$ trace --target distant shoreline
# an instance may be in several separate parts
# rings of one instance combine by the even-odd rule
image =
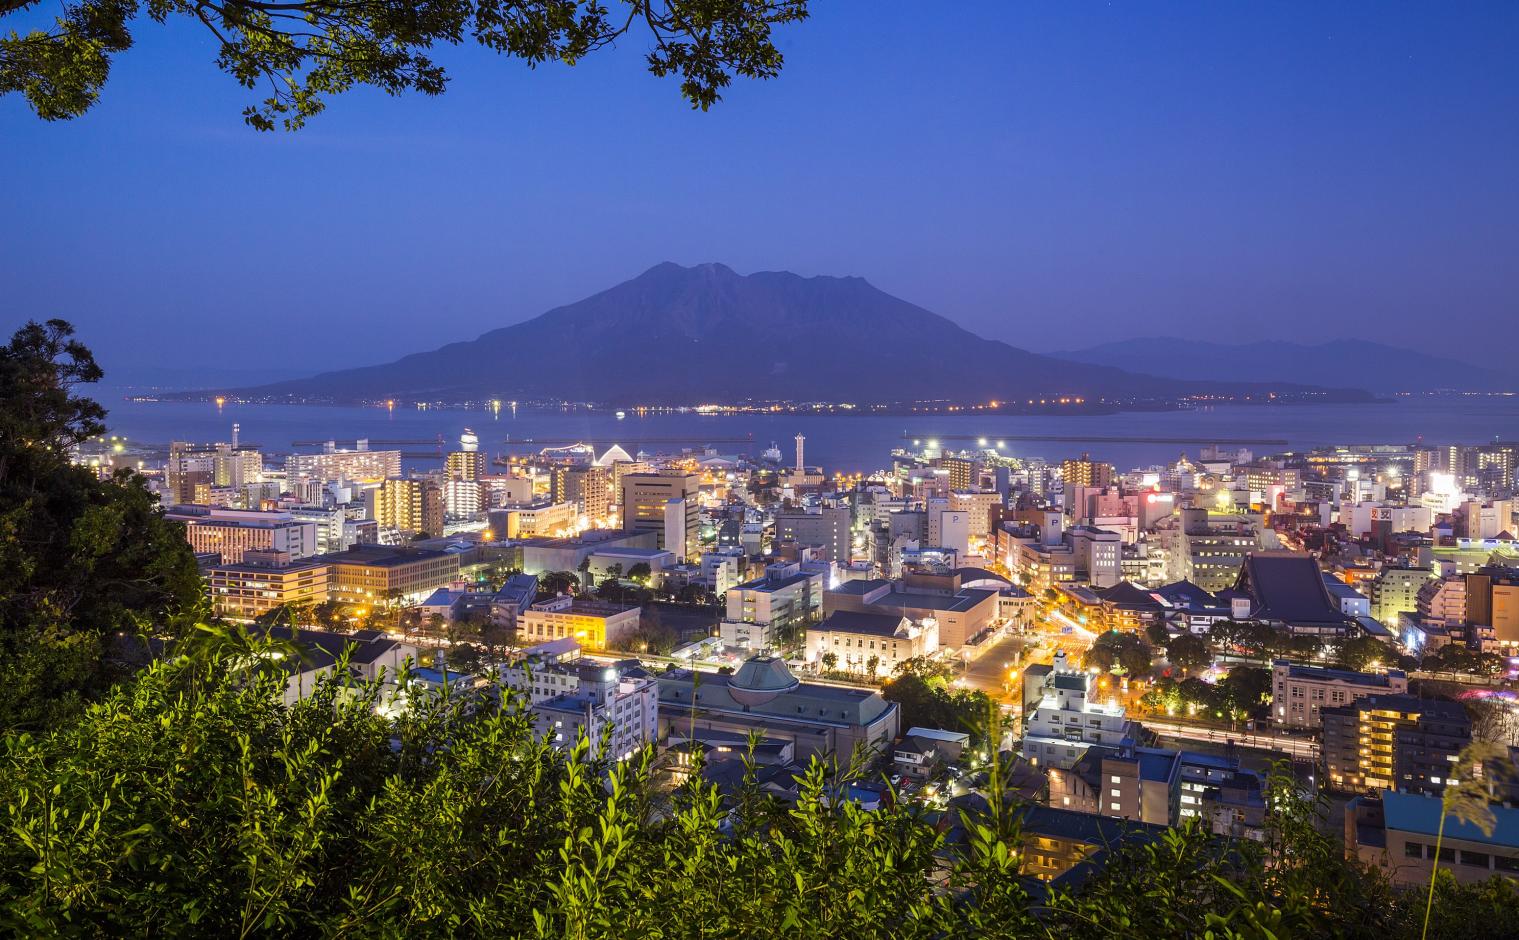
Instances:
[[[460,401],[404,399],[251,398],[195,392],[183,392],[123,394],[122,399],[139,404],[212,403],[222,405],[289,406],[370,408],[393,411],[410,410],[506,410],[510,408],[547,412],[640,416],[657,415],[772,415],[930,417],[1022,417],[1045,416],[1068,417],[1109,416],[1117,414],[1188,411],[1219,406],[1280,406],[1358,404],[1392,404],[1397,399],[1349,389],[1250,396],[1207,396],[1166,400],[1090,401],[1072,397],[1045,399],[1036,404],[932,402],[870,404],[773,401],[690,405],[626,405],[548,400],[469,399]]]

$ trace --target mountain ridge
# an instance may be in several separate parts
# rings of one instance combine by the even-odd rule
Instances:
[[[1259,340],[1237,344],[1165,336],[1109,342],[1075,350],[1051,351],[1048,356],[1076,363],[1117,367],[1152,363],[1182,366],[1188,373],[1203,379],[1237,378],[1242,381],[1273,381],[1351,386],[1385,392],[1451,390],[1474,391],[1509,391],[1519,389],[1516,377],[1448,357],[1357,338],[1341,338],[1312,343],[1283,340]]]
[[[1062,396],[1133,400],[1172,400],[1188,394],[1231,393],[1264,395],[1269,386],[1217,381],[1198,382],[1133,373],[1107,366],[1074,364],[975,335],[944,316],[883,292],[861,277],[802,276],[783,270],[744,275],[716,262],[687,267],[665,261],[631,279],[528,320],[382,364],[324,373],[307,378],[226,391],[237,396],[372,401],[389,397],[456,401],[510,398],[652,405],[782,400],[881,403],[939,400],[966,402]],[[1302,391],[1277,384],[1271,390]]]

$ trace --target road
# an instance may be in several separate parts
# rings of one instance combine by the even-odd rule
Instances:
[[[995,641],[975,660],[971,662],[959,678],[967,687],[981,690],[996,698],[1005,692],[1004,681],[1007,677],[1011,662],[1016,662],[1027,643],[1027,639],[1019,635],[1009,635]]]
[[[1291,756],[1317,760],[1319,753],[1319,743],[1311,738],[1282,735],[1270,732],[1259,733],[1202,727],[1144,716],[1137,718],[1145,727],[1164,737],[1223,744],[1232,742],[1235,746],[1283,752]]]

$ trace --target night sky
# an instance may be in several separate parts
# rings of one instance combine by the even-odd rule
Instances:
[[[660,261],[723,261],[738,270],[858,275],[983,334],[1039,351],[1172,333],[1219,340],[1366,338],[1509,366],[1519,299],[1519,3],[961,3],[819,0],[812,21],[782,30],[787,66],[778,81],[736,83],[713,112],[691,112],[674,83],[643,72],[639,40],[575,67],[528,68],[471,47],[442,51],[455,79],[443,98],[348,93],[299,134],[259,134],[241,124],[240,109],[254,97],[214,68],[210,38],[192,25],[139,23],[136,48],[119,59],[99,107],[74,123],[40,123],[17,96],[0,99],[0,328],[34,317],[68,317],[119,378],[150,367],[216,366],[301,372],[379,361],[506,325],[612,285]]]

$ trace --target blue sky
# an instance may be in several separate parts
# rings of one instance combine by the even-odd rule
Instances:
[[[250,95],[214,68],[211,41],[192,25],[139,23],[136,48],[120,58],[99,107],[75,122],[41,124],[15,96],[0,102],[0,271],[7,285],[0,326],[43,315],[72,318],[109,370],[212,362],[297,372],[371,362],[473,336],[600,290],[661,261],[721,261],[737,269],[856,275],[987,335],[1040,351],[1137,336],[1179,334],[1229,341],[1357,336],[1512,366],[1519,244],[1519,3],[966,3],[816,2],[812,21],[782,30],[785,74],[770,83],[737,82],[710,113],[688,110],[673,83],[646,74],[639,41],[574,67],[529,68],[470,47],[442,51],[454,81],[441,99],[349,93],[299,134],[256,134],[239,120]]]

